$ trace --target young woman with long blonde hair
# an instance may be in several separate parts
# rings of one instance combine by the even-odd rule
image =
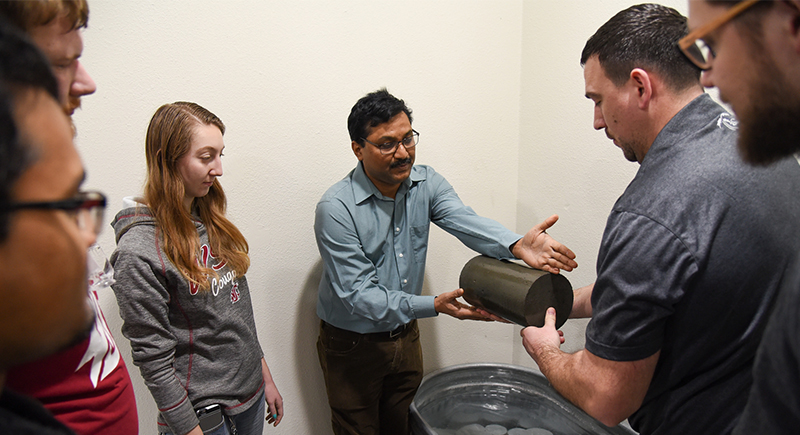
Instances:
[[[217,177],[221,176],[225,126],[218,117],[195,103],[178,102],[160,107],[151,119],[146,138],[147,180],[143,199],[126,198],[127,207],[118,213],[113,223],[118,246],[112,257],[116,282],[113,286],[124,322],[122,332],[131,342],[133,357],[159,408],[158,429],[161,434],[229,434],[234,425],[239,435],[262,434],[266,402],[268,409],[267,422],[277,425],[283,417],[283,403],[265,360],[257,338],[249,289],[245,274],[250,264],[247,241],[237,227],[225,217],[226,197]]]

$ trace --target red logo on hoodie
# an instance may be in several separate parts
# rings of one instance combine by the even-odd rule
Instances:
[[[230,297],[231,295],[231,302],[234,303],[238,302],[240,297],[238,282],[236,282],[232,287]]]
[[[213,253],[210,248],[206,243],[201,246],[201,254],[198,259],[198,263],[203,267],[208,267],[209,261],[211,259],[215,259],[216,257]],[[190,281],[190,295],[196,295],[199,290],[199,284]],[[224,262],[217,263],[211,266],[212,270],[216,271],[220,270],[225,266],[226,262],[222,261]],[[238,288],[237,291],[238,294]]]

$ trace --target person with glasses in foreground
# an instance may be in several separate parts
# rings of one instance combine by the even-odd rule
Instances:
[[[218,177],[222,176],[223,136],[226,127],[217,116],[195,103],[177,102],[158,108],[148,126],[145,143],[147,178],[143,199],[125,198],[127,205],[114,219],[117,248],[110,258],[116,272],[114,288],[123,321],[122,332],[130,340],[133,358],[160,411],[157,420],[158,434],[261,435],[265,421],[265,402],[268,406],[267,421],[277,427],[284,415],[283,402],[265,360],[257,336],[246,272],[250,264],[248,243],[236,226],[225,216],[227,199]]]
[[[384,88],[363,97],[354,105],[348,119],[351,148],[360,163],[345,178],[328,189],[317,205],[315,223],[316,240],[323,262],[323,272],[318,293],[317,313],[322,321],[317,349],[325,380],[332,417],[332,426],[335,434],[408,434],[408,409],[422,378],[422,356],[416,319],[446,314],[457,318],[488,321],[501,319],[458,301],[464,290],[459,289],[436,296],[421,296],[430,222],[434,223],[480,253],[500,259],[520,258],[533,267],[555,273],[577,267],[574,253],[544,232],[559,219],[555,214],[521,237],[493,220],[482,217],[463,204],[449,183],[429,166],[413,165],[420,134],[412,128],[411,109]]]
[[[688,33],[687,19],[671,8],[653,4],[632,6],[611,18],[588,40],[582,53],[586,95],[594,104],[594,128],[605,132],[628,160],[640,163],[639,170],[610,213],[599,251],[595,284],[576,289],[572,317],[590,317],[585,336],[585,348],[575,353],[562,352],[552,309],[543,328],[523,328],[523,344],[555,389],[588,413],[611,427],[628,418],[631,426],[641,434],[730,434],[743,409],[750,386],[753,360],[789,258],[800,246],[796,231],[800,224],[800,164],[785,160],[764,169],[745,165],[736,153],[736,120],[702,90],[699,68],[683,55],[677,42]]]
[[[94,324],[94,312],[86,301],[87,250],[95,241],[101,225],[105,199],[100,193],[79,191],[85,175],[80,158],[72,141],[72,128],[58,101],[58,85],[48,62],[36,47],[4,20],[0,18],[0,157],[0,261],[4,265],[0,277],[0,377],[0,434],[34,433],[45,435],[74,433],[33,399],[12,391],[6,384],[9,368],[55,353],[85,339]]]
[[[800,151],[800,24],[800,2],[796,1],[689,1],[689,24],[692,32],[680,42],[695,64],[704,70],[702,80],[705,86],[717,86],[722,99],[730,104],[740,121],[739,152],[746,162],[757,166],[782,164],[783,160],[797,158]],[[800,252],[795,252],[795,258],[788,267],[775,306],[758,351],[753,370],[753,383],[746,406],[734,431],[738,435],[758,433],[775,435],[796,434],[800,425]],[[786,183],[781,186],[796,197],[800,192],[796,186]],[[796,226],[785,237],[798,238],[800,228]],[[774,213],[774,209],[764,209],[763,213]],[[702,51],[691,47],[706,47]]]
[[[96,244],[89,248],[89,273],[87,285],[87,300],[96,312],[95,324],[87,338],[56,354],[15,367],[9,372],[8,385],[16,391],[36,398],[58,419],[81,435],[138,435],[138,417],[133,386],[125,363],[107,324],[100,303],[100,295],[109,293],[113,272],[100,246]],[[95,93],[96,85],[80,61],[83,49],[82,31],[88,25],[89,7],[85,0],[34,0],[20,1],[0,0],[0,14],[24,31],[44,54],[49,61],[59,87],[59,101],[66,114],[71,116],[80,105],[81,97]]]

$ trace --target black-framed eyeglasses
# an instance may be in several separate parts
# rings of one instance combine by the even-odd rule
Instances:
[[[96,191],[80,191],[72,198],[56,201],[28,202],[11,203],[0,205],[0,212],[11,212],[26,209],[62,210],[67,212],[74,217],[80,230],[85,231],[92,231],[96,236],[101,232],[104,214],[107,201],[105,195]]]
[[[737,4],[715,19],[694,30],[678,41],[678,45],[683,54],[693,63],[702,70],[706,70],[710,69],[712,60],[715,56],[714,52],[702,39],[710,33],[724,25],[758,2],[760,0],[744,0]]]
[[[408,150],[414,148],[419,142],[419,133],[412,129],[412,133],[404,138],[400,141],[393,141],[380,144],[376,144],[362,137],[362,140],[376,147],[384,155],[394,154],[401,143],[407,151]]]

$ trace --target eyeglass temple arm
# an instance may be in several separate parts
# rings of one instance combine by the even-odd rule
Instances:
[[[744,0],[734,6],[725,14],[719,16],[713,20],[700,27],[697,28],[679,40],[678,44],[684,50],[688,49],[702,35],[707,34],[709,30],[717,27],[736,16],[743,10],[751,6],[760,0]]]

